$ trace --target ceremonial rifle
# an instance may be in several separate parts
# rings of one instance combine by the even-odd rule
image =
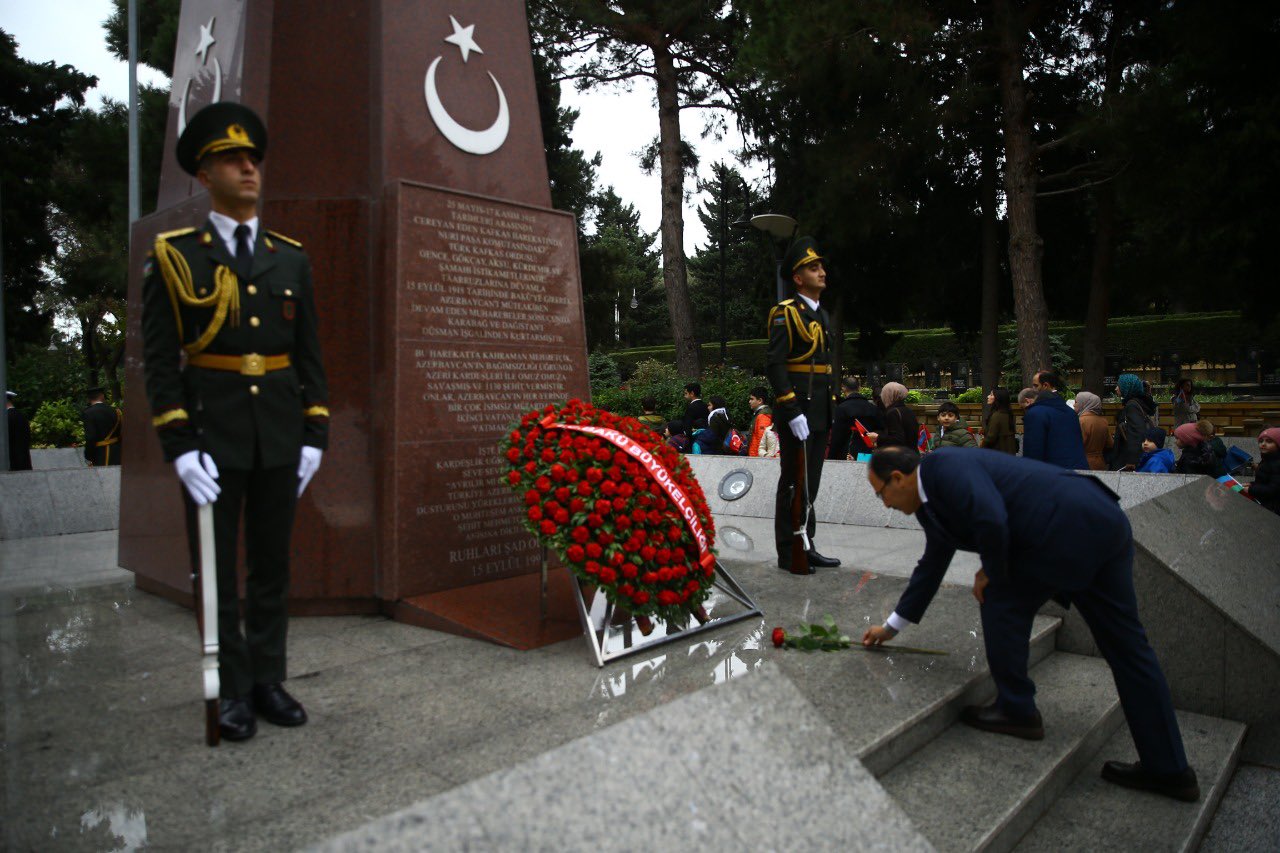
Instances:
[[[199,566],[193,578],[193,589],[196,597],[198,625],[201,634],[203,657],[202,663],[206,722],[206,744],[211,747],[217,747],[220,741],[219,710],[220,676],[218,661],[219,646],[218,635],[218,605],[216,555],[212,502],[197,507],[199,546]]]

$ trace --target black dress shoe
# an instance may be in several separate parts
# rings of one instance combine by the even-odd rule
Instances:
[[[1038,711],[1031,717],[1016,718],[1006,714],[997,704],[987,706],[966,706],[961,715],[961,721],[970,726],[988,732],[1003,734],[1029,740],[1042,740],[1044,736],[1042,717]]]
[[[1180,773],[1164,774],[1149,772],[1142,767],[1140,762],[1129,763],[1114,761],[1106,761],[1100,774],[1104,780],[1126,787],[1148,791],[1186,802],[1197,802],[1201,796],[1195,771],[1189,767]]]
[[[274,725],[290,727],[302,725],[307,722],[307,715],[301,704],[288,694],[279,683],[255,685],[252,689],[253,708],[266,720]]]
[[[230,741],[242,741],[253,737],[256,732],[256,720],[248,700],[244,698],[221,699],[219,706],[219,727],[222,739]]]
[[[808,561],[811,567],[831,568],[841,566],[840,559],[827,557],[819,553],[815,550],[809,550],[807,554]]]

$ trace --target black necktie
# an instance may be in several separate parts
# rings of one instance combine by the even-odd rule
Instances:
[[[243,281],[248,282],[252,268],[253,252],[249,239],[250,229],[247,224],[240,224],[235,228],[236,248],[236,273]]]

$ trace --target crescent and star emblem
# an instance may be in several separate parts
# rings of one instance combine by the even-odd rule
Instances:
[[[510,128],[510,119],[507,101],[501,86],[492,72],[487,72],[492,81],[498,97],[498,114],[492,125],[483,130],[473,130],[460,124],[450,116],[440,99],[436,85],[436,70],[443,58],[442,54],[436,57],[429,66],[426,76],[424,90],[429,113],[436,126],[445,138],[456,147],[468,153],[479,155],[486,155],[498,150],[504,143]],[[459,48],[464,64],[468,61],[470,52],[485,53],[474,40],[475,24],[463,28],[454,16],[449,15],[454,34],[444,38],[445,42],[453,44]]]
[[[200,39],[194,53],[200,60],[201,67],[206,65],[209,57],[208,51],[216,41],[212,35],[215,23],[217,17],[211,17],[207,25],[200,25]],[[189,76],[184,86],[182,97],[179,104],[179,110],[177,131],[180,136],[187,126],[186,109],[192,78]],[[213,58],[214,68],[214,90],[212,102],[221,101],[222,71],[219,60],[215,54]]]

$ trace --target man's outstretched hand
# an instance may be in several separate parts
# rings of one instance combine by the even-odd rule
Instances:
[[[989,582],[989,578],[981,568],[975,575],[973,587],[973,595],[980,605],[984,602],[984,591]]]
[[[896,636],[897,632],[886,626],[881,625],[868,628],[863,637],[862,642],[864,646],[879,646]]]

